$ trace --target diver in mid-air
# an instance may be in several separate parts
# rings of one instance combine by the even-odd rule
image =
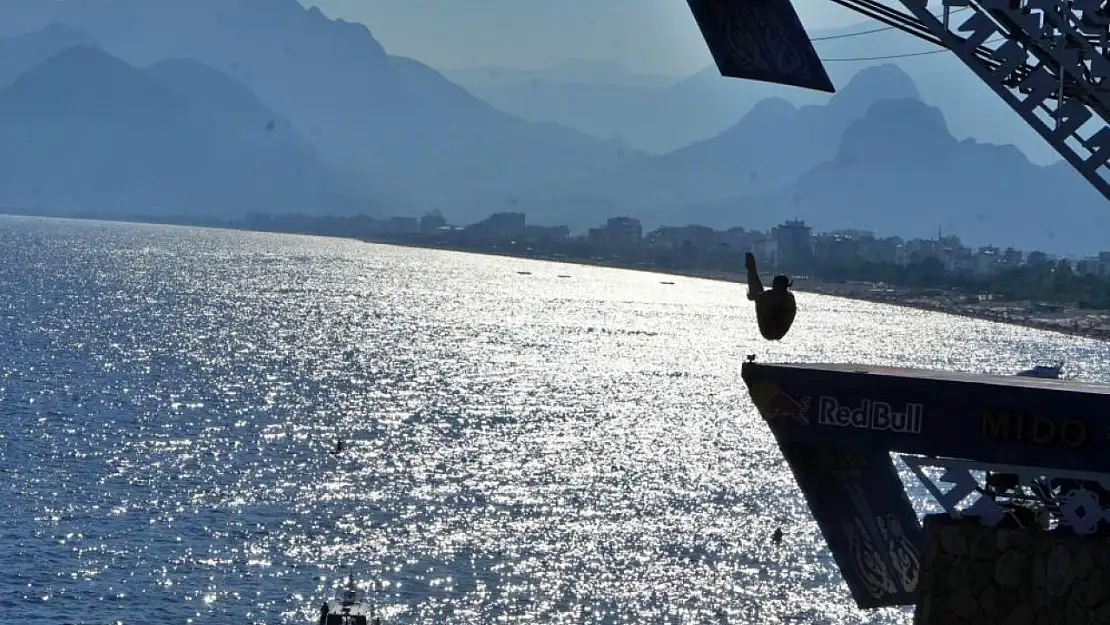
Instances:
[[[757,272],[755,257],[752,253],[747,253],[745,257],[748,285],[748,299],[755,302],[758,327],[763,337],[768,340],[781,340],[792,326],[796,313],[796,302],[793,294],[788,290],[792,283],[786,275],[775,275],[771,290],[765,290]]]

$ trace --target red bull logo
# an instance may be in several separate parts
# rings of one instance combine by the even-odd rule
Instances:
[[[809,425],[807,414],[810,404],[810,397],[805,397],[800,402],[784,392],[772,382],[766,381],[761,381],[749,387],[753,401],[766,421],[771,422],[789,420],[801,425]]]
[[[899,412],[894,410],[891,405],[885,402],[863,399],[858,406],[844,406],[834,397],[820,397],[817,418],[818,424],[835,426],[913,434],[919,434],[922,430],[922,422],[923,408],[922,404],[906,403],[904,411]]]

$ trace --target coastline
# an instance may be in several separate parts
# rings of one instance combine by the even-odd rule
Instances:
[[[1005,301],[961,293],[951,289],[918,289],[860,282],[829,283],[807,278],[796,278],[794,290],[803,293],[812,293],[966,317],[1102,341],[1110,341],[1110,310],[1090,310],[1062,304],[1022,301]],[[560,254],[543,254],[486,247],[476,248],[392,238],[369,238],[317,233],[259,229],[231,223],[185,223],[172,219],[167,220],[82,216],[32,215],[2,210],[1,214],[16,216],[165,225],[341,238],[364,243],[546,261],[564,264],[632,270],[665,276],[684,277],[746,284],[746,274],[738,272],[669,269],[649,263],[624,262],[611,258],[575,258]]]
[[[1078,309],[1072,306],[1023,301],[982,300],[977,296],[970,302],[967,295],[948,289],[914,289],[859,282],[832,283],[804,278],[795,279],[794,291],[811,293],[953,315],[1102,341],[1110,343],[1110,311]],[[649,264],[626,263],[605,259],[583,259],[535,254],[524,254],[501,250],[472,249],[384,240],[357,239],[368,243],[479,254],[483,255],[546,261],[564,264],[633,270],[665,276],[684,277],[746,284],[746,274],[738,272],[666,269]]]
[[[1064,335],[1110,342],[1110,311],[1081,309],[1069,305],[1024,301],[1009,301],[986,299],[941,289],[923,290],[855,283],[841,284],[813,283],[799,290],[932,312],[936,312],[1057,333]]]

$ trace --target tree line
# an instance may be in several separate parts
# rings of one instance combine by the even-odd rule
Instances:
[[[1067,260],[1002,268],[989,275],[977,275],[973,272],[949,272],[938,258],[930,257],[903,266],[891,263],[870,263],[861,259],[839,264],[818,266],[814,276],[827,281],[842,281],[851,280],[881,282],[897,286],[924,288],[952,288],[974,293],[991,293],[997,298],[1022,301],[1026,300],[1074,304],[1081,308],[1096,309],[1110,309],[1110,277],[1078,274]]]

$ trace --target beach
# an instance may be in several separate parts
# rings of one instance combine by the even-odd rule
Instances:
[[[1110,340],[1110,311],[1079,308],[1073,305],[1055,303],[1024,301],[1006,301],[994,299],[988,294],[971,294],[942,289],[914,289],[854,282],[837,284],[808,281],[798,284],[798,291],[810,292],[932,311],[1022,326],[1099,340]]]

